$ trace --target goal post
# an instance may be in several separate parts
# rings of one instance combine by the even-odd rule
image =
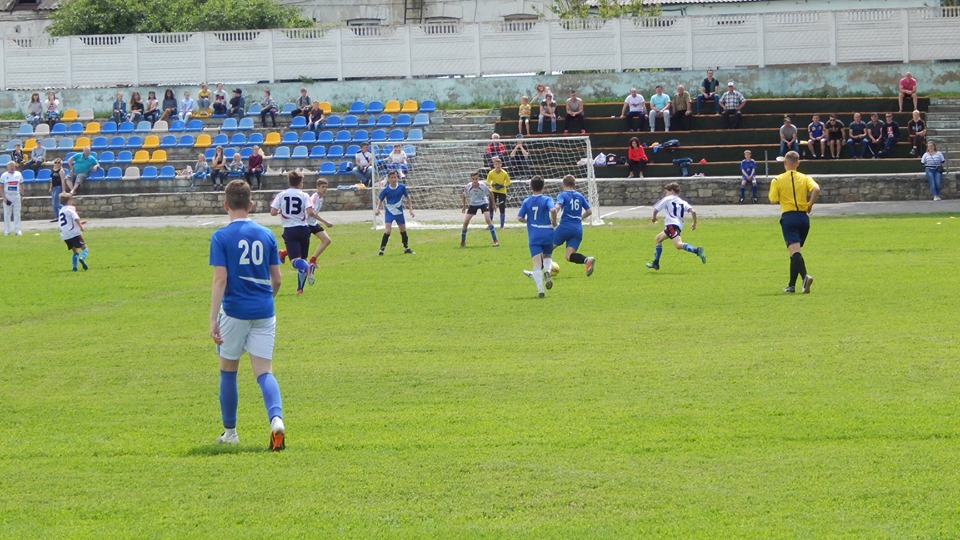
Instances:
[[[534,176],[541,176],[545,181],[545,194],[555,198],[562,190],[561,180],[566,175],[573,175],[577,180],[577,188],[586,198],[594,211],[584,224],[601,225],[598,191],[589,137],[581,136],[562,137],[535,137],[515,139],[433,140],[403,142],[403,148],[407,156],[408,169],[399,181],[405,184],[413,203],[416,219],[412,219],[407,214],[407,226],[418,228],[450,228],[462,224],[461,194],[472,172],[480,172],[482,181],[486,181],[486,174],[492,167],[492,156],[502,157],[503,167],[510,175],[511,183],[507,190],[507,223],[516,224],[514,217],[523,200],[532,194],[529,181]],[[392,148],[390,143],[372,146],[377,158],[372,191],[372,203],[375,208],[391,167],[388,155]],[[382,214],[374,218],[374,227],[380,229],[384,226]],[[483,220],[474,219],[474,224],[481,225]]]

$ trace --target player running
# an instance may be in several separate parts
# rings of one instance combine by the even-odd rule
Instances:
[[[89,268],[86,262],[88,249],[82,236],[85,222],[80,220],[79,216],[73,204],[74,196],[68,192],[59,195],[61,207],[58,216],[61,239],[66,243],[67,248],[72,251],[72,271],[76,273],[78,261],[85,272]]]
[[[482,213],[493,241],[493,247],[500,246],[492,220],[490,212],[494,205],[494,197],[488,185],[480,182],[478,172],[470,173],[470,182],[466,184],[461,196],[462,202],[461,212],[465,214],[461,234],[460,247],[465,247],[469,223],[478,211]]]
[[[412,218],[415,217],[410,196],[405,185],[398,183],[398,174],[396,170],[388,172],[388,184],[383,187],[379,195],[379,200],[375,212],[375,216],[380,216],[381,209],[385,207],[385,231],[382,237],[381,244],[378,255],[382,257],[391,234],[393,222],[396,222],[400,232],[405,254],[416,254],[413,250],[409,248],[405,220],[403,213],[403,205],[405,200]]]
[[[584,264],[587,277],[591,276],[594,270],[595,262],[595,257],[587,257],[577,252],[582,240],[583,233],[582,220],[592,215],[592,210],[586,198],[576,190],[576,178],[572,175],[567,175],[562,178],[563,191],[557,196],[555,209],[559,216],[559,224],[554,232],[553,242],[556,247],[566,244],[565,257],[567,261],[577,264]]]
[[[662,252],[662,242],[667,238],[671,239],[677,249],[686,251],[697,255],[705,265],[706,259],[703,247],[695,247],[683,242],[680,235],[683,227],[685,214],[689,213],[692,217],[691,231],[697,228],[697,216],[693,207],[686,201],[679,197],[680,191],[679,183],[673,182],[665,185],[665,195],[654,207],[652,222],[656,224],[658,212],[665,212],[665,228],[655,238],[656,244],[653,261],[646,264],[647,268],[659,270],[659,263]]]
[[[310,196],[310,205],[314,212],[314,216],[308,217],[308,225],[311,234],[315,235],[320,240],[320,244],[309,259],[308,282],[310,286],[314,285],[317,259],[322,253],[331,243],[331,239],[325,231],[324,227],[330,228],[334,226],[332,223],[320,217],[319,212],[322,207],[324,198],[328,185],[328,181],[322,177],[317,179],[316,184],[316,192]]]
[[[530,182],[532,195],[523,201],[518,214],[518,220],[527,225],[528,241],[533,267],[532,271],[524,271],[524,274],[533,279],[536,285],[539,299],[545,297],[544,287],[548,290],[552,289],[552,278],[551,274],[554,231],[557,219],[556,210],[553,199],[543,194],[544,180],[539,176],[534,176]]]
[[[302,189],[303,183],[303,174],[297,171],[288,171],[288,183],[290,187],[277,195],[272,202],[270,212],[272,216],[280,215],[283,228],[283,238],[286,249],[280,252],[280,260],[282,264],[289,255],[292,265],[298,272],[298,284],[296,294],[301,296],[309,271],[309,265],[304,258],[309,251],[309,246],[311,233],[307,220],[311,217],[316,220],[317,216],[310,204],[309,197]]]
[[[251,221],[247,214],[252,208],[250,187],[242,180],[233,180],[226,186],[224,207],[230,219],[230,224],[212,233],[209,262],[214,268],[210,314],[210,335],[217,347],[220,371],[219,397],[224,433],[215,440],[219,444],[239,444],[236,428],[238,399],[237,373],[240,358],[245,350],[250,356],[251,366],[262,394],[270,425],[270,450],[279,451],[285,449],[285,431],[279,386],[272,372],[272,359],[275,339],[276,321],[274,310],[274,298],[280,288],[281,280],[276,239],[270,230]]]

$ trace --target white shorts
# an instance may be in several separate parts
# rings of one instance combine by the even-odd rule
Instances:
[[[272,360],[275,339],[276,317],[263,319],[245,320],[232,318],[221,311],[218,317],[220,332],[223,343],[217,347],[219,356],[228,360],[239,360],[245,350],[251,355],[267,360]]]

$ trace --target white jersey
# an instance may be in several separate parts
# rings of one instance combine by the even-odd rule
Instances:
[[[665,215],[664,222],[666,226],[675,225],[682,229],[685,216],[694,208],[687,202],[676,195],[668,195],[659,201],[654,207],[655,210]]]
[[[0,183],[2,186],[6,197],[15,199],[20,197],[23,181],[23,177],[19,171],[14,171],[13,173],[7,172],[3,172],[0,176]]]
[[[313,209],[315,213],[319,214],[323,204],[323,198],[319,194],[315,192],[309,196],[310,205]],[[318,224],[318,220],[308,215],[308,225],[314,226]]]
[[[291,187],[279,193],[271,204],[271,208],[278,209],[281,219],[281,223],[283,228],[306,226],[308,217],[307,210],[310,204],[310,198],[306,193],[299,189]]]
[[[466,198],[469,206],[481,206],[485,204],[489,204],[491,193],[489,186],[481,181],[477,187],[473,187],[473,182],[466,183],[463,194]]]
[[[628,95],[623,103],[627,104],[629,112],[642,112],[645,104],[645,99],[643,95],[638,93],[637,96]]]
[[[79,218],[74,206],[71,205],[61,206],[58,216],[61,240],[67,240],[81,235],[81,231],[78,224]]]

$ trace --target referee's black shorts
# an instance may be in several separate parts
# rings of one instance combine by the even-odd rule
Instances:
[[[784,239],[787,245],[798,243],[803,247],[810,228],[809,216],[806,212],[794,211],[790,212],[784,212],[781,217],[780,222]]]

